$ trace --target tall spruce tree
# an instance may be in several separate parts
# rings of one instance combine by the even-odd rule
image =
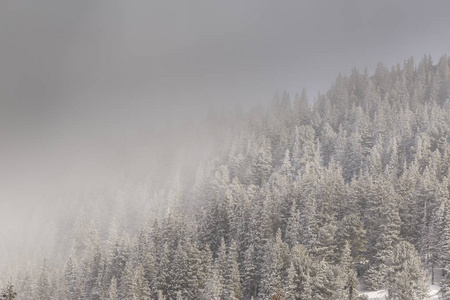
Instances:
[[[17,293],[15,290],[14,286],[10,280],[6,285],[1,293],[0,298],[2,300],[12,300],[16,298],[17,294]]]
[[[387,277],[388,295],[388,299],[397,300],[401,300],[414,299],[423,300],[428,297],[428,287],[426,273],[422,268],[422,263],[416,250],[412,244],[402,241],[395,248],[391,260],[391,267]]]

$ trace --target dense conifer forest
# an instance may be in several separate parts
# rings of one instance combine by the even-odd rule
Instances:
[[[52,249],[40,263],[5,269],[3,285],[11,278],[17,299],[30,300],[94,300],[203,299],[207,300],[250,299],[354,300],[367,298],[359,290],[387,290],[389,300],[426,300],[430,282],[440,284],[442,299],[450,299],[450,58],[443,55],[436,64],[426,55],[418,64],[411,58],[389,69],[379,62],[373,74],[353,69],[349,76],[339,75],[328,92],[309,99],[305,90],[295,97],[285,93],[276,97],[270,107],[213,115],[193,127],[197,131],[195,141],[180,141],[180,152],[190,157],[190,164],[176,167],[171,179],[158,191],[143,184],[121,184],[117,191],[93,192],[75,196],[86,208],[75,217],[61,218],[53,232]],[[443,274],[442,282],[435,282],[436,273]]]

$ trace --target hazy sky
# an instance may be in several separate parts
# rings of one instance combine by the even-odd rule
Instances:
[[[314,96],[319,90],[326,91],[339,72],[347,74],[354,65],[362,70],[367,67],[370,73],[379,60],[389,66],[413,55],[418,60],[425,54],[432,54],[435,61],[450,48],[450,3],[446,1],[263,1],[185,1],[41,0],[6,0],[0,2],[0,183],[0,205],[15,200],[13,191],[32,191],[35,186],[49,188],[62,180],[71,181],[73,172],[83,178],[97,170],[101,173],[109,172],[111,163],[116,161],[118,152],[135,133],[155,124],[165,124],[170,120],[204,113],[209,106],[229,107],[241,102],[244,107],[270,101],[276,91],[294,94],[304,87]]]

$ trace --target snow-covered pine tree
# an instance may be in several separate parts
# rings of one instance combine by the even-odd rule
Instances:
[[[291,209],[289,218],[288,218],[285,236],[286,237],[286,241],[288,245],[292,247],[300,243],[301,239],[300,215],[300,213],[297,209],[297,207],[295,199],[294,200]]]
[[[423,300],[428,297],[428,286],[426,273],[423,269],[421,260],[414,246],[408,242],[402,241],[395,248],[391,260],[390,259],[391,264],[387,278],[388,299],[397,300],[405,300],[414,299]]]
[[[111,281],[111,283],[108,290],[108,296],[107,300],[119,300],[119,293],[118,288],[117,281],[115,277],[113,277]]]
[[[237,260],[238,256],[236,242],[235,244],[234,239],[229,246],[227,255],[226,260],[226,271],[224,275],[224,298],[228,300],[233,300],[242,299],[242,292],[240,279],[239,268]]]
[[[49,270],[47,265],[47,261],[45,258],[44,260],[41,272],[37,280],[35,296],[37,300],[47,300],[51,298],[51,285],[49,276]]]
[[[375,253],[370,263],[370,267],[365,276],[365,283],[368,288],[375,289],[383,288],[388,283],[386,282],[389,266],[389,261],[392,255],[395,245],[398,243],[400,231],[400,218],[398,212],[398,207],[395,198],[389,197],[381,201],[377,211],[379,211],[379,234],[376,242],[373,247]]]
[[[256,272],[255,256],[254,249],[253,245],[249,245],[251,246],[245,251],[243,266],[242,265],[243,272],[241,273],[242,281],[242,287],[243,297],[247,298],[255,296],[257,283]]]
[[[340,263],[342,280],[343,286],[342,290],[343,290],[344,299],[349,300],[357,300],[359,296],[358,295],[359,284],[356,272],[353,267],[354,263],[352,258],[350,244],[346,241],[340,258]]]
[[[17,293],[15,290],[14,286],[10,280],[6,285],[2,291],[0,295],[0,299],[3,300],[13,300],[16,298],[17,294]]]
[[[149,283],[145,277],[145,273],[143,268],[140,264],[135,268],[134,272],[134,276],[135,288],[135,298],[138,300],[150,300],[152,292],[151,292]]]
[[[131,262],[127,262],[120,284],[120,299],[127,300],[137,300],[136,291],[136,286],[137,282],[135,280],[135,276]]]
[[[361,221],[359,217],[353,214],[349,214],[342,219],[339,225],[339,229],[336,236],[338,247],[339,252],[343,253],[346,244],[348,244],[352,261],[355,267],[361,266],[364,261],[364,257],[366,241],[365,237],[366,233],[363,227],[363,223]]]

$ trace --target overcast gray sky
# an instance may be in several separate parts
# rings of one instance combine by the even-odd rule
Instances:
[[[116,147],[124,147],[122,141],[150,126],[182,117],[203,114],[208,107],[229,107],[241,102],[245,107],[270,101],[276,91],[294,94],[304,87],[314,96],[319,90],[325,92],[339,73],[348,74],[353,66],[371,71],[379,60],[389,66],[412,56],[419,60],[425,54],[432,54],[435,61],[449,50],[450,42],[449,1],[265,1],[187,1],[39,0],[6,0],[0,2],[0,164],[1,204],[13,200],[12,190],[32,190],[32,186],[50,187],[62,179],[72,181],[71,172],[83,177],[97,168],[109,173],[109,164],[117,159]]]

